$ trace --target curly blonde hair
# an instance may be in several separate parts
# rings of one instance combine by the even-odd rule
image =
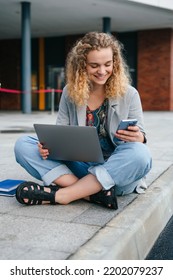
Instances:
[[[66,77],[68,92],[71,99],[77,106],[81,106],[86,104],[89,94],[91,88],[86,68],[87,58],[88,53],[93,50],[99,50],[103,48],[111,47],[113,52],[113,72],[107,81],[105,85],[105,98],[120,97],[124,95],[126,91],[127,87],[131,82],[130,76],[129,74],[127,65],[122,55],[122,46],[118,40],[114,36],[110,34],[99,32],[88,32],[82,39],[78,40],[75,45],[69,53],[67,57],[66,64]]]

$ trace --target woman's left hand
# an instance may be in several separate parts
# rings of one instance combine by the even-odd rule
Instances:
[[[144,136],[142,132],[140,130],[138,126],[130,126],[129,125],[128,130],[118,130],[115,134],[116,137],[121,140],[127,142],[142,142],[143,144],[144,140]]]

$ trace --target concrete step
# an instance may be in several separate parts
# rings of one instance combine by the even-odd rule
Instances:
[[[161,232],[169,220],[173,213],[173,165],[167,171],[162,174],[148,189],[145,194],[140,195],[120,213],[114,218],[103,228],[88,242],[69,258],[73,260],[79,259],[90,260],[104,259],[125,260],[144,260]]]

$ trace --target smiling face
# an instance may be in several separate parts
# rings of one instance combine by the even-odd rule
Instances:
[[[88,53],[87,58],[87,67],[86,67],[89,78],[93,86],[104,85],[108,79],[111,75],[113,70],[113,53],[111,48],[109,47],[107,48],[103,48],[99,50],[93,50]]]

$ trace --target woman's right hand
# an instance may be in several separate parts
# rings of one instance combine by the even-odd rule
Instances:
[[[48,149],[43,148],[43,146],[39,141],[38,146],[39,152],[41,156],[44,160],[47,159],[47,158],[49,154],[49,153]]]

